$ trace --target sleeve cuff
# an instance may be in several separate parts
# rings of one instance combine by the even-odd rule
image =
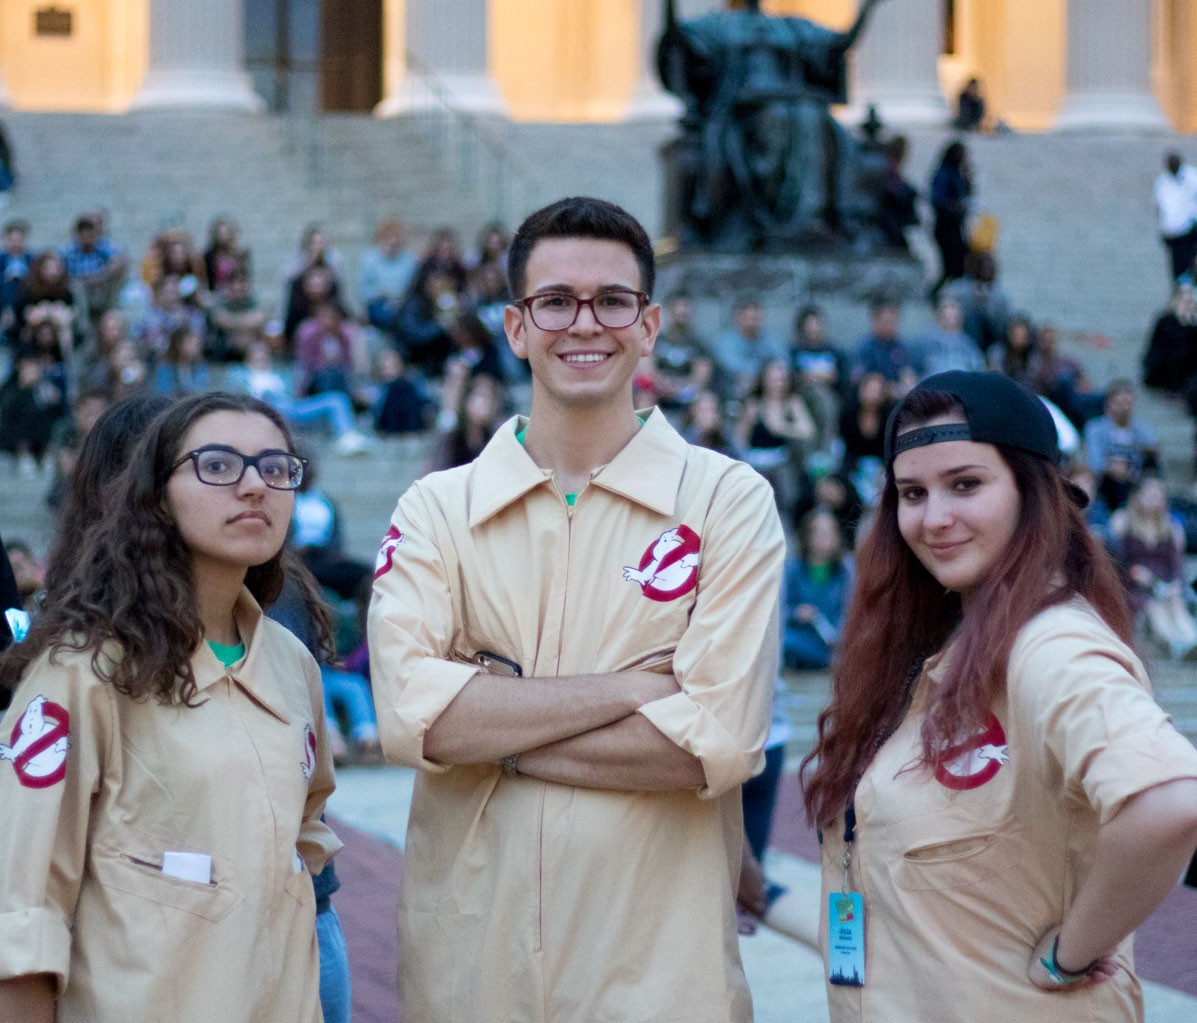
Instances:
[[[732,736],[713,714],[681,692],[642,706],[638,711],[670,740],[700,760],[707,784],[698,790],[699,798],[714,799],[741,784],[762,770],[765,758],[760,747],[749,750],[740,749]]]
[[[1197,754],[1192,745],[1171,726],[1167,718],[1149,740],[1141,735],[1124,747],[1116,743],[1110,745],[1101,757],[1096,760],[1091,773],[1085,780],[1086,794],[1099,813],[1099,822],[1104,825],[1116,816],[1128,799],[1150,788],[1173,781],[1188,778],[1197,778]]]
[[[450,767],[424,758],[423,747],[425,734],[462,689],[479,671],[478,666],[428,657],[420,660],[402,688],[399,705],[391,705],[386,715],[379,714],[380,737],[388,760],[434,773],[446,773]]]
[[[343,843],[325,823],[319,820],[308,820],[302,825],[298,840],[298,849],[309,872],[314,876],[319,874],[339,850],[343,847]]]
[[[57,914],[42,908],[28,908],[0,915],[0,981],[40,974],[53,975],[58,996],[64,990],[69,973],[70,951],[70,930]]]

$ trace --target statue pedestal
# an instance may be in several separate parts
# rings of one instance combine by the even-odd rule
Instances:
[[[864,323],[859,310],[878,298],[894,299],[900,303],[923,298],[926,287],[924,268],[913,255],[899,253],[862,256],[847,254],[729,254],[695,251],[681,251],[659,255],[656,298],[663,303],[673,291],[684,290],[692,297],[696,323],[725,323],[735,300],[748,293],[759,297],[768,325],[788,338],[792,332],[794,315],[804,305],[814,303],[827,310],[832,320]]]

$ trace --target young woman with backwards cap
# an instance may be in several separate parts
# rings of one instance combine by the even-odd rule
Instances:
[[[878,515],[858,558],[857,591],[844,628],[832,699],[822,715],[805,791],[806,813],[820,827],[824,884],[821,930],[832,1022],[931,1023],[1032,1020],[1038,1023],[1118,1023],[1143,1020],[1142,992],[1133,971],[1130,933],[1163,901],[1197,844],[1197,754],[1152,699],[1144,668],[1130,646],[1131,620],[1116,570],[1086,529],[1081,498],[1059,473],[1056,435],[1049,412],[1030,392],[999,374],[949,372],[925,379],[895,409],[885,429],[886,479]]]

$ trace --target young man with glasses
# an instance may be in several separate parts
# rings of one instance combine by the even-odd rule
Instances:
[[[474,463],[418,481],[400,500],[377,564],[369,637],[380,731],[389,758],[420,768],[411,811],[401,906],[401,993],[405,1020],[592,1022],[598,1020],[749,1021],[752,1007],[737,949],[734,898],[742,836],[739,784],[761,768],[778,647],[777,610],[784,545],[769,486],[745,465],[685,443],[658,410],[635,412],[630,381],[638,360],[653,350],[660,309],[650,301],[655,266],[647,234],[628,213],[599,199],[561,200],[529,217],[514,237],[507,264],[513,296],[504,321],[512,351],[531,365],[532,414],[505,423]]]

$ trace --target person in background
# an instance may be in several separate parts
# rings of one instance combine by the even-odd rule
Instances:
[[[889,397],[896,400],[905,394],[918,379],[914,353],[900,334],[901,310],[897,303],[887,298],[878,298],[871,303],[869,313],[869,331],[858,341],[852,360],[852,381],[857,384],[867,374],[878,374],[884,379]]]
[[[291,423],[301,426],[320,424],[328,428],[333,437],[335,450],[342,455],[350,456],[362,454],[370,447],[369,439],[357,432],[352,404],[344,393],[336,391],[305,397],[294,397],[292,383],[282,370],[275,367],[270,348],[264,341],[256,341],[249,347],[244,364],[230,367],[225,383],[230,390],[251,395],[274,407]]]
[[[1006,324],[1011,314],[1011,300],[998,279],[998,263],[990,252],[970,252],[965,261],[965,277],[948,284],[943,291],[960,302],[963,312],[963,329],[986,354],[995,344],[1003,342],[1006,336]]]
[[[1197,376],[1197,295],[1191,280],[1180,280],[1174,286],[1168,308],[1158,318],[1153,326],[1147,347],[1142,359],[1144,385],[1178,395],[1183,394],[1187,383]]]
[[[142,278],[151,288],[164,277],[172,276],[178,279],[180,296],[185,305],[192,309],[204,311],[210,303],[210,296],[205,259],[196,248],[190,235],[181,225],[171,224],[152,239],[142,263]]]
[[[407,363],[429,377],[439,378],[444,371],[446,362],[455,350],[456,346],[450,330],[461,312],[462,296],[452,275],[441,271],[433,262],[427,270],[419,271],[408,295],[403,302],[397,315],[396,328],[397,347]]]
[[[1197,753],[1152,698],[1147,674],[1130,645],[1133,625],[1116,569],[1083,520],[1081,497],[1060,474],[1054,423],[1040,399],[1001,374],[953,372],[926,379],[904,399],[886,429],[886,482],[875,522],[857,557],[855,592],[841,638],[830,704],[819,717],[817,746],[804,763],[807,818],[822,831],[821,933],[831,1023],[970,1022],[984,1006],[1011,1020],[1134,1023],[1143,1019],[1142,994],[1131,956],[1131,935],[1172,889],[1197,847]]]
[[[1037,335],[1031,320],[1026,315],[1016,314],[1007,320],[1005,341],[989,349],[988,355],[989,369],[1000,372],[1026,387],[1032,389],[1038,366]]]
[[[983,96],[979,79],[973,76],[966,83],[957,98],[957,112],[951,126],[961,131],[983,131],[986,126],[986,102]]]
[[[56,423],[51,435],[50,448],[54,465],[54,476],[47,491],[46,504],[53,509],[61,509],[66,496],[67,483],[74,471],[81,447],[93,427],[110,405],[107,392],[99,389],[83,390],[72,405],[70,415],[62,418]]]
[[[1125,504],[1131,488],[1137,483],[1144,471],[1158,469],[1158,444],[1155,431],[1150,423],[1134,415],[1135,398],[1133,386],[1129,380],[1121,379],[1112,382],[1106,390],[1103,415],[1090,420],[1084,425],[1083,438],[1089,466],[1098,477],[1100,494],[1112,512]]]
[[[230,217],[223,215],[213,219],[209,227],[208,244],[203,254],[203,260],[206,282],[212,294],[218,298],[226,293],[236,278],[250,279],[251,270],[251,256],[249,250],[240,242],[238,225]]]
[[[745,398],[737,420],[734,437],[741,458],[763,475],[773,488],[781,517],[787,518],[797,497],[798,479],[803,470],[805,455],[814,448],[817,437],[816,423],[798,389],[787,359],[771,361],[764,366],[755,385]]]
[[[5,222],[0,249],[0,341],[12,338],[19,327],[18,304],[21,294],[23,280],[29,272],[34,255],[28,247],[29,231],[28,222],[18,219]]]
[[[1125,507],[1114,513],[1109,524],[1110,545],[1128,580],[1131,606],[1149,637],[1161,644],[1170,658],[1187,661],[1197,659],[1197,624],[1184,599],[1184,535],[1182,526],[1170,516],[1167,491],[1162,480],[1153,473],[1143,477],[1131,491]]]
[[[1154,184],[1154,197],[1158,215],[1160,235],[1169,255],[1171,278],[1174,283],[1186,274],[1192,279],[1194,272],[1194,260],[1197,255],[1197,168],[1184,162],[1179,152],[1173,150],[1165,154],[1164,169],[1157,177]]]
[[[850,378],[850,369],[845,354],[829,340],[823,311],[819,306],[811,304],[800,307],[795,316],[794,331],[790,346],[791,365],[797,375],[799,389],[816,421],[819,447],[824,450],[837,435],[836,427],[844,389]]]
[[[175,397],[207,390],[209,385],[209,372],[203,351],[203,338],[191,324],[183,324],[172,331],[161,358],[154,367],[151,386],[155,393],[166,396]]]
[[[728,428],[721,401],[715,391],[703,390],[696,395],[682,424],[681,433],[687,443],[714,451],[731,458],[739,458],[738,450]]]
[[[500,382],[488,374],[471,375],[467,364],[452,359],[447,365],[442,394],[442,408],[437,417],[437,436],[427,471],[436,471],[463,465],[473,461],[487,445],[507,414],[504,405],[505,390]]]
[[[0,122],[0,208],[4,207],[9,201],[17,181],[16,166],[13,150],[4,125]]]
[[[311,318],[322,304],[332,304],[339,309],[343,317],[348,318],[348,313],[342,300],[340,282],[327,266],[317,264],[309,267],[291,280],[288,287],[283,326],[285,354],[294,355],[296,333],[301,323]]]
[[[252,292],[248,275],[235,270],[223,283],[221,289],[213,293],[213,302],[208,311],[209,326],[206,355],[209,359],[223,363],[242,362],[250,344],[261,336],[267,322],[267,312]]]
[[[933,302],[946,283],[963,277],[965,273],[965,260],[969,250],[966,232],[966,225],[973,194],[971,171],[967,150],[963,142],[957,139],[948,143],[944,149],[930,183],[930,199],[934,214],[933,236],[941,257],[941,275],[928,293]]]
[[[0,417],[4,427],[0,434],[0,450],[8,453],[15,458],[18,471],[23,478],[34,479],[42,467],[55,423],[63,416],[67,404],[61,383],[55,379],[51,362],[31,344],[24,344],[14,355],[13,366],[9,379],[0,386]]]
[[[854,393],[841,412],[839,433],[844,445],[843,468],[850,474],[854,474],[860,462],[865,459],[880,460],[883,454],[884,429],[887,418],[893,405],[885,379],[880,372],[868,372],[859,379]]]
[[[709,344],[696,333],[693,324],[693,300],[686,291],[676,291],[667,298],[663,308],[663,324],[652,352],[642,360],[637,372],[646,376],[647,388],[657,404],[668,415],[683,416],[698,393],[709,386],[712,378],[712,364],[709,354]]]
[[[388,219],[379,223],[375,231],[374,244],[362,252],[358,274],[358,298],[369,324],[394,339],[399,308],[410,288],[418,266],[417,257],[405,247],[405,234],[403,226],[398,219]]]
[[[295,336],[295,362],[300,374],[298,389],[302,396],[312,396],[329,392],[341,392],[352,399],[357,393],[358,381],[366,376],[368,363],[365,346],[358,328],[345,317],[334,302],[325,302],[315,308],[313,315],[298,325]]]
[[[85,431],[83,421],[77,427],[81,435],[77,453],[66,473],[55,541],[47,557],[45,575],[46,601],[52,603],[60,599],[64,586],[77,561],[79,537],[103,517],[106,507],[105,492],[121,469],[128,463],[131,450],[157,415],[172,404],[172,398],[145,393],[108,405]]]
[[[423,379],[417,374],[410,372],[399,352],[389,347],[378,352],[376,378],[380,385],[380,393],[374,412],[374,430],[381,435],[392,435],[421,433],[432,425],[435,414],[435,405],[428,393]]]
[[[139,341],[145,354],[152,359],[158,359],[164,354],[170,339],[174,332],[181,327],[188,327],[201,337],[201,346],[206,333],[206,322],[203,312],[185,301],[180,286],[180,277],[166,274],[157,280],[152,290],[152,302],[141,325]]]
[[[764,324],[764,314],[760,298],[753,294],[743,294],[735,301],[732,312],[732,326],[718,333],[711,353],[714,365],[713,389],[718,393],[729,413],[738,414],[740,403],[757,382],[766,363],[787,359],[787,347],[783,339],[766,328]]]
[[[917,205],[918,193],[903,174],[903,166],[907,154],[908,142],[904,135],[896,135],[884,142],[883,151],[885,162],[879,204],[879,227],[886,245],[899,252],[910,252],[906,231],[919,224]]]
[[[82,285],[87,301],[87,308],[93,321],[116,304],[122,286],[128,277],[129,259],[124,250],[105,235],[103,221],[95,213],[79,215],[74,224],[74,240],[59,250],[68,276]]]
[[[973,339],[962,330],[963,312],[959,302],[950,295],[941,294],[936,304],[936,318],[935,327],[914,345],[914,354],[920,378],[955,369],[969,371],[979,371],[985,368],[985,359]]]
[[[793,670],[823,670],[831,665],[852,591],[853,571],[851,556],[846,552],[837,517],[829,510],[816,508],[799,523],[797,553],[787,561],[785,572],[785,596],[783,604],[783,663]]]
[[[472,272],[483,266],[494,265],[501,273],[506,274],[507,252],[510,240],[501,222],[491,221],[482,226],[478,233],[475,244],[464,260],[466,266]]]
[[[1053,324],[1045,323],[1038,328],[1035,344],[1037,355],[1031,376],[1031,382],[1035,391],[1058,406],[1078,430],[1083,430],[1085,423],[1102,414],[1103,396],[1093,392],[1092,386],[1081,364],[1060,351],[1059,329]]]

